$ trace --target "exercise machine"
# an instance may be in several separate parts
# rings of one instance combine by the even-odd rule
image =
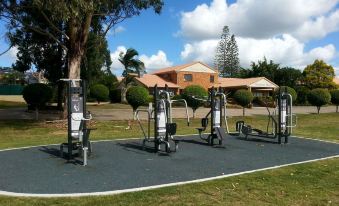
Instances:
[[[236,129],[240,137],[245,137],[243,138],[248,139],[251,137],[262,139],[277,140],[277,144],[281,144],[283,138],[286,145],[288,142],[288,138],[292,133],[292,128],[297,126],[297,120],[296,116],[293,112],[293,106],[292,97],[287,91],[287,89],[280,89],[276,97],[276,106],[273,112],[266,106],[268,113],[268,121],[266,127],[266,131],[261,130],[253,127],[247,124],[243,121],[236,122]]]
[[[67,83],[67,102],[68,110],[67,108],[68,116],[67,114],[68,126],[68,141],[60,145],[60,156],[63,157],[64,155],[64,147],[67,147],[67,156],[68,160],[73,159],[75,155],[82,156],[83,160],[83,165],[86,166],[88,157],[92,151],[91,142],[89,141],[89,137],[91,129],[87,128],[87,124],[92,118],[91,114],[86,110],[86,81],[79,79],[60,79]],[[74,149],[78,151],[77,153],[73,153]]]
[[[204,101],[208,103],[209,103],[210,109],[210,110],[205,117],[201,119],[201,127],[197,128],[195,129],[197,129],[199,133],[199,137],[204,140],[210,145],[212,146],[216,145],[214,140],[218,140],[218,145],[222,145],[223,141],[226,137],[226,131],[228,134],[228,126],[226,116],[227,118],[226,107],[226,100],[227,102],[226,96],[221,89],[220,87],[218,91],[217,92],[213,86],[210,92],[209,91],[209,95],[208,99],[200,99],[195,97],[191,97],[199,101]],[[203,135],[203,132],[207,129],[209,122],[209,115],[211,120],[210,127],[210,131],[206,139]],[[225,126],[225,130],[222,126],[222,125],[224,121]]]
[[[138,109],[136,112],[136,117],[144,136],[143,145],[144,150],[148,142],[154,143],[154,148],[155,152],[163,151],[167,153],[175,152],[178,148],[179,141],[174,138],[175,133],[176,135],[177,124],[173,122],[172,108],[172,104],[176,102],[180,102],[184,103],[186,111],[187,123],[189,126],[189,119],[187,103],[184,99],[179,99],[175,100],[171,99],[173,93],[168,90],[168,86],[166,85],[164,90],[159,90],[156,84],[153,90],[153,106],[150,102],[148,109]],[[148,122],[148,126],[147,133],[144,129],[140,120],[139,115],[140,112],[144,112],[147,113]],[[154,120],[154,138],[151,137],[151,121]],[[171,149],[171,143],[174,144],[174,150]],[[162,149],[162,145],[164,145],[164,149]]]

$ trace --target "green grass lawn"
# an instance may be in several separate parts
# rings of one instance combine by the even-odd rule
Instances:
[[[339,158],[334,159],[286,167],[278,169],[260,172],[201,183],[130,193],[117,195],[94,197],[70,198],[17,198],[4,196],[0,197],[0,205],[73,205],[339,205]],[[5,148],[56,143],[60,143],[66,140],[66,123],[48,124],[43,122],[23,121],[0,121],[0,148]],[[307,137],[324,139],[334,141],[339,141],[339,114],[332,113],[316,115],[298,115],[298,127],[294,129],[294,134]],[[92,140],[129,138],[142,137],[140,130],[136,122],[132,122],[132,129],[126,131],[127,121],[100,121],[95,123],[91,126],[97,128],[91,136]],[[189,134],[196,133],[194,128],[199,126],[200,119],[194,119],[188,128],[183,119],[178,119],[178,134]],[[245,122],[254,126],[262,125],[262,130],[266,124],[266,116],[244,117]],[[244,119],[241,117],[233,117],[229,119],[229,125],[233,131],[236,120]]]
[[[4,109],[15,108],[25,107],[27,106],[26,103],[22,102],[8,101],[0,100],[0,109]]]

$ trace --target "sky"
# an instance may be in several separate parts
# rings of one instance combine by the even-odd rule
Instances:
[[[150,9],[142,12],[140,16],[136,16],[126,20],[118,25],[108,33],[107,38],[113,63],[111,68],[113,73],[120,77],[122,70],[122,66],[118,60],[120,52],[124,52],[129,48],[135,48],[139,53],[138,58],[144,62],[148,73],[157,69],[197,61],[201,61],[212,66],[216,47],[220,38],[223,26],[227,25],[230,29],[230,33],[235,35],[239,50],[239,57],[241,66],[248,69],[251,62],[257,62],[265,57],[283,66],[288,66],[303,70],[308,65],[313,63],[315,59],[321,59],[334,67],[337,76],[339,76],[339,0],[188,0],[165,0],[161,15],[156,14]],[[10,51],[0,57],[0,66],[9,66],[15,61],[17,49],[13,47]],[[0,53],[8,47],[5,37],[6,28],[0,22]]]

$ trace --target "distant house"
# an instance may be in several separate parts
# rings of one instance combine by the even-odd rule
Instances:
[[[167,83],[168,88],[176,94],[180,94],[183,90],[185,88],[190,85],[199,85],[208,90],[212,88],[212,87],[223,88],[226,92],[239,89],[247,89],[253,92],[254,96],[267,96],[271,94],[278,86],[266,78],[262,77],[242,79],[238,78],[222,78],[218,76],[218,71],[201,62],[192,62],[192,63],[170,67],[162,69],[156,71],[151,74],[145,74],[140,77],[134,77],[133,81],[137,84],[146,87],[152,94],[152,90],[157,83],[159,88],[164,88]],[[118,78],[121,82],[124,80]]]
[[[264,77],[257,77],[253,78],[243,78],[245,79],[239,78],[219,78],[219,82],[218,87],[219,87],[223,88],[226,92],[233,91],[240,89],[246,89],[252,92],[254,97],[267,96],[271,96],[273,93],[279,86],[274,83],[266,78]]]
[[[25,79],[27,83],[27,84],[40,83],[44,83],[44,84],[48,83],[48,81],[44,76],[42,72],[29,72],[25,74]]]

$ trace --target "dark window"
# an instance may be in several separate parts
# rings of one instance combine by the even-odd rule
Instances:
[[[192,74],[184,74],[184,80],[187,81],[192,81]]]
[[[210,83],[214,83],[214,75],[210,75]]]

